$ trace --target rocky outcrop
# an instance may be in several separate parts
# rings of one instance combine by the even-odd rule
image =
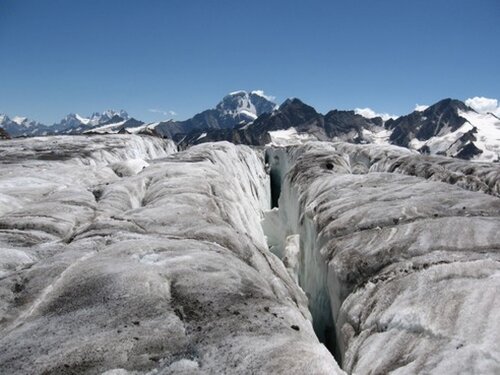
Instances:
[[[7,139],[11,139],[11,138],[8,132],[2,128],[0,128],[0,139],[4,140]]]
[[[286,100],[278,109],[272,112],[263,114],[250,124],[232,129],[204,131],[194,132],[181,140],[180,146],[184,148],[194,144],[226,140],[238,144],[247,144],[261,146],[268,144],[272,141],[271,132],[293,128],[299,133],[306,135],[310,138],[321,140],[335,139],[356,142],[360,142],[363,138],[363,130],[382,126],[381,118],[367,119],[351,111],[331,111],[324,116],[308,105],[295,98]]]
[[[216,133],[211,137],[211,141],[226,140],[231,141],[231,130],[249,124],[258,117],[266,113],[272,112],[276,105],[259,91],[245,92],[247,91],[237,91],[227,95],[217,104],[216,108],[207,110],[197,114],[191,118],[184,121],[177,121],[171,120],[163,122],[156,126],[156,131],[166,137],[181,142],[186,139],[195,139],[205,132]],[[247,143],[243,141],[238,143]]]

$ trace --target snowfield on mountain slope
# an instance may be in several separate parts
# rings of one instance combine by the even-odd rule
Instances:
[[[457,113],[467,121],[458,129],[451,133],[447,127],[443,128],[440,133],[427,140],[419,140],[415,138],[410,141],[410,148],[418,150],[424,146],[428,146],[431,155],[440,154],[455,155],[462,148],[472,142],[482,153],[475,156],[470,160],[482,162],[492,162],[500,160],[500,119],[490,113],[483,114],[472,111],[460,111]],[[462,145],[459,138],[471,131],[476,139],[467,141]]]
[[[482,114],[474,112],[463,112],[459,114],[466,119],[470,124],[477,128],[476,141],[474,142],[479,149],[483,150],[483,153],[476,157],[474,160],[483,161],[491,161],[500,160],[500,119],[492,114],[488,113],[486,114]]]

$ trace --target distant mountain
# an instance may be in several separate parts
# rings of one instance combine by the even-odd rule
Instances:
[[[264,95],[262,91],[254,91],[250,92],[242,91],[237,91],[229,94],[223,98],[221,102],[217,104],[216,108],[207,110],[197,114],[193,118],[183,121],[169,121],[160,123],[155,129],[159,133],[167,137],[175,140],[179,140],[191,133],[225,129],[232,129],[238,126],[242,126],[250,123],[263,114],[273,111],[276,105],[270,98]]]
[[[40,135],[47,131],[48,127],[33,120],[31,120],[25,117],[16,116],[12,118],[6,115],[0,115],[0,128],[2,128],[12,137],[31,136]]]
[[[124,125],[128,121],[130,121],[129,125],[136,126],[138,120],[131,119],[127,112],[121,111],[108,110],[101,113],[96,112],[88,117],[84,117],[78,114],[67,114],[61,121],[50,126],[45,125],[35,121],[22,117],[17,116],[12,118],[6,115],[0,115],[0,127],[9,133],[12,137],[53,135],[70,134],[80,134],[88,131],[97,128],[107,125],[116,124]]]
[[[480,114],[460,101],[452,99],[444,99],[422,111],[415,111],[408,115],[400,117],[394,120],[389,120],[385,123],[385,127],[392,132],[389,139],[390,143],[416,150],[425,154],[435,154],[464,159],[472,159],[486,161],[500,161],[500,119],[493,114],[489,113]]]
[[[61,134],[80,134],[107,125],[123,123],[131,118],[125,110],[116,111],[112,110],[107,110],[101,113],[95,112],[89,117],[83,117],[78,114],[69,114],[58,123],[54,124],[51,128],[51,133],[60,135]]]
[[[368,143],[392,144],[415,150],[423,154],[442,155],[457,158],[482,161],[500,161],[500,118],[492,113],[480,113],[458,100],[448,98],[404,116],[384,120],[380,117],[373,117],[374,113],[340,110],[333,110],[324,115],[298,99],[287,99],[279,107],[261,91],[236,91],[227,95],[212,109],[205,110],[184,121],[171,120],[157,123],[146,123],[130,117],[127,112],[110,110],[84,117],[77,114],[70,114],[54,125],[48,126],[24,117],[0,115],[0,127],[4,139],[6,133],[11,137],[70,134],[115,133],[143,133],[172,138],[182,148],[201,143],[225,140],[235,143],[261,146],[268,144],[283,145],[303,142],[309,139]]]
[[[281,145],[304,142],[309,139],[326,140],[339,140],[355,143],[379,143],[392,144],[416,150],[424,154],[434,154],[470,160],[487,161],[500,161],[500,119],[492,113],[478,113],[459,100],[445,99],[420,111],[416,110],[409,115],[383,121],[381,117],[369,118],[351,111],[332,110],[325,115],[320,114],[312,107],[296,99],[288,99],[277,109],[269,113],[265,113],[250,123],[230,129],[206,129],[194,131],[183,138],[180,143],[182,149],[194,144],[224,140],[253,145],[264,145],[270,143]]]
[[[193,132],[182,141],[181,147],[186,147],[192,144],[223,140],[227,140],[236,143],[242,143],[254,145],[264,145],[272,142],[277,137],[288,134],[281,131],[292,129],[293,134],[298,134],[304,139],[330,140],[335,139],[360,143],[363,139],[363,130],[372,131],[376,128],[382,130],[383,122],[381,118],[369,119],[357,114],[353,111],[331,111],[325,116],[319,113],[312,107],[295,98],[288,99],[278,108],[270,113],[265,113],[249,124],[231,129],[214,130]]]

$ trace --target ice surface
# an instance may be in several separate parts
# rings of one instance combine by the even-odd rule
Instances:
[[[281,261],[268,250],[261,225],[262,207],[269,206],[269,178],[264,167],[263,156],[247,147],[222,143],[197,146],[176,155],[173,144],[158,138],[129,135],[110,135],[23,139],[0,143],[0,193],[17,203],[0,214],[0,374],[59,374],[82,373],[133,374],[306,373],[323,374],[342,373],[328,351],[317,339],[312,328],[306,298]],[[142,170],[142,160],[150,164]],[[290,257],[295,252],[288,245]]]
[[[500,171],[497,165],[421,155],[414,151],[386,145],[310,142],[290,147],[271,147],[265,152],[227,143],[206,143],[176,154],[175,144],[159,138],[134,135],[101,135],[22,139],[0,142],[0,373],[39,374],[99,373],[114,374],[249,374],[253,373],[322,374],[343,373],[319,338],[334,353],[346,372],[355,374],[410,373],[498,373],[500,369],[500,336],[498,291],[500,287]]]
[[[499,167],[493,164],[479,164],[444,158],[419,156],[410,151],[390,146],[311,142],[306,145],[268,150],[272,176],[283,176],[278,214],[287,228],[274,232],[283,236],[283,243],[298,234],[300,248],[298,278],[300,284],[308,296],[316,333],[326,342],[334,336],[330,341],[345,371],[357,374],[413,373],[446,374],[491,374],[500,372],[500,325],[498,319],[500,304],[497,294],[500,289],[500,202],[498,196]],[[334,317],[329,322],[328,313]]]

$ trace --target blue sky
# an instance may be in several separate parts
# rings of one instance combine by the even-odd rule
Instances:
[[[72,112],[87,114],[108,108],[125,109],[135,117],[147,121],[163,119],[168,116],[150,110],[175,111],[178,119],[184,119],[203,109],[213,107],[228,91],[261,89],[281,102],[288,97],[298,97],[323,112],[336,108],[372,107],[375,111],[402,114],[410,112],[416,104],[429,104],[446,97],[465,99],[473,96],[500,97],[500,0],[394,0],[310,1],[160,0],[0,0],[0,111],[12,115],[25,115],[49,124]]]

